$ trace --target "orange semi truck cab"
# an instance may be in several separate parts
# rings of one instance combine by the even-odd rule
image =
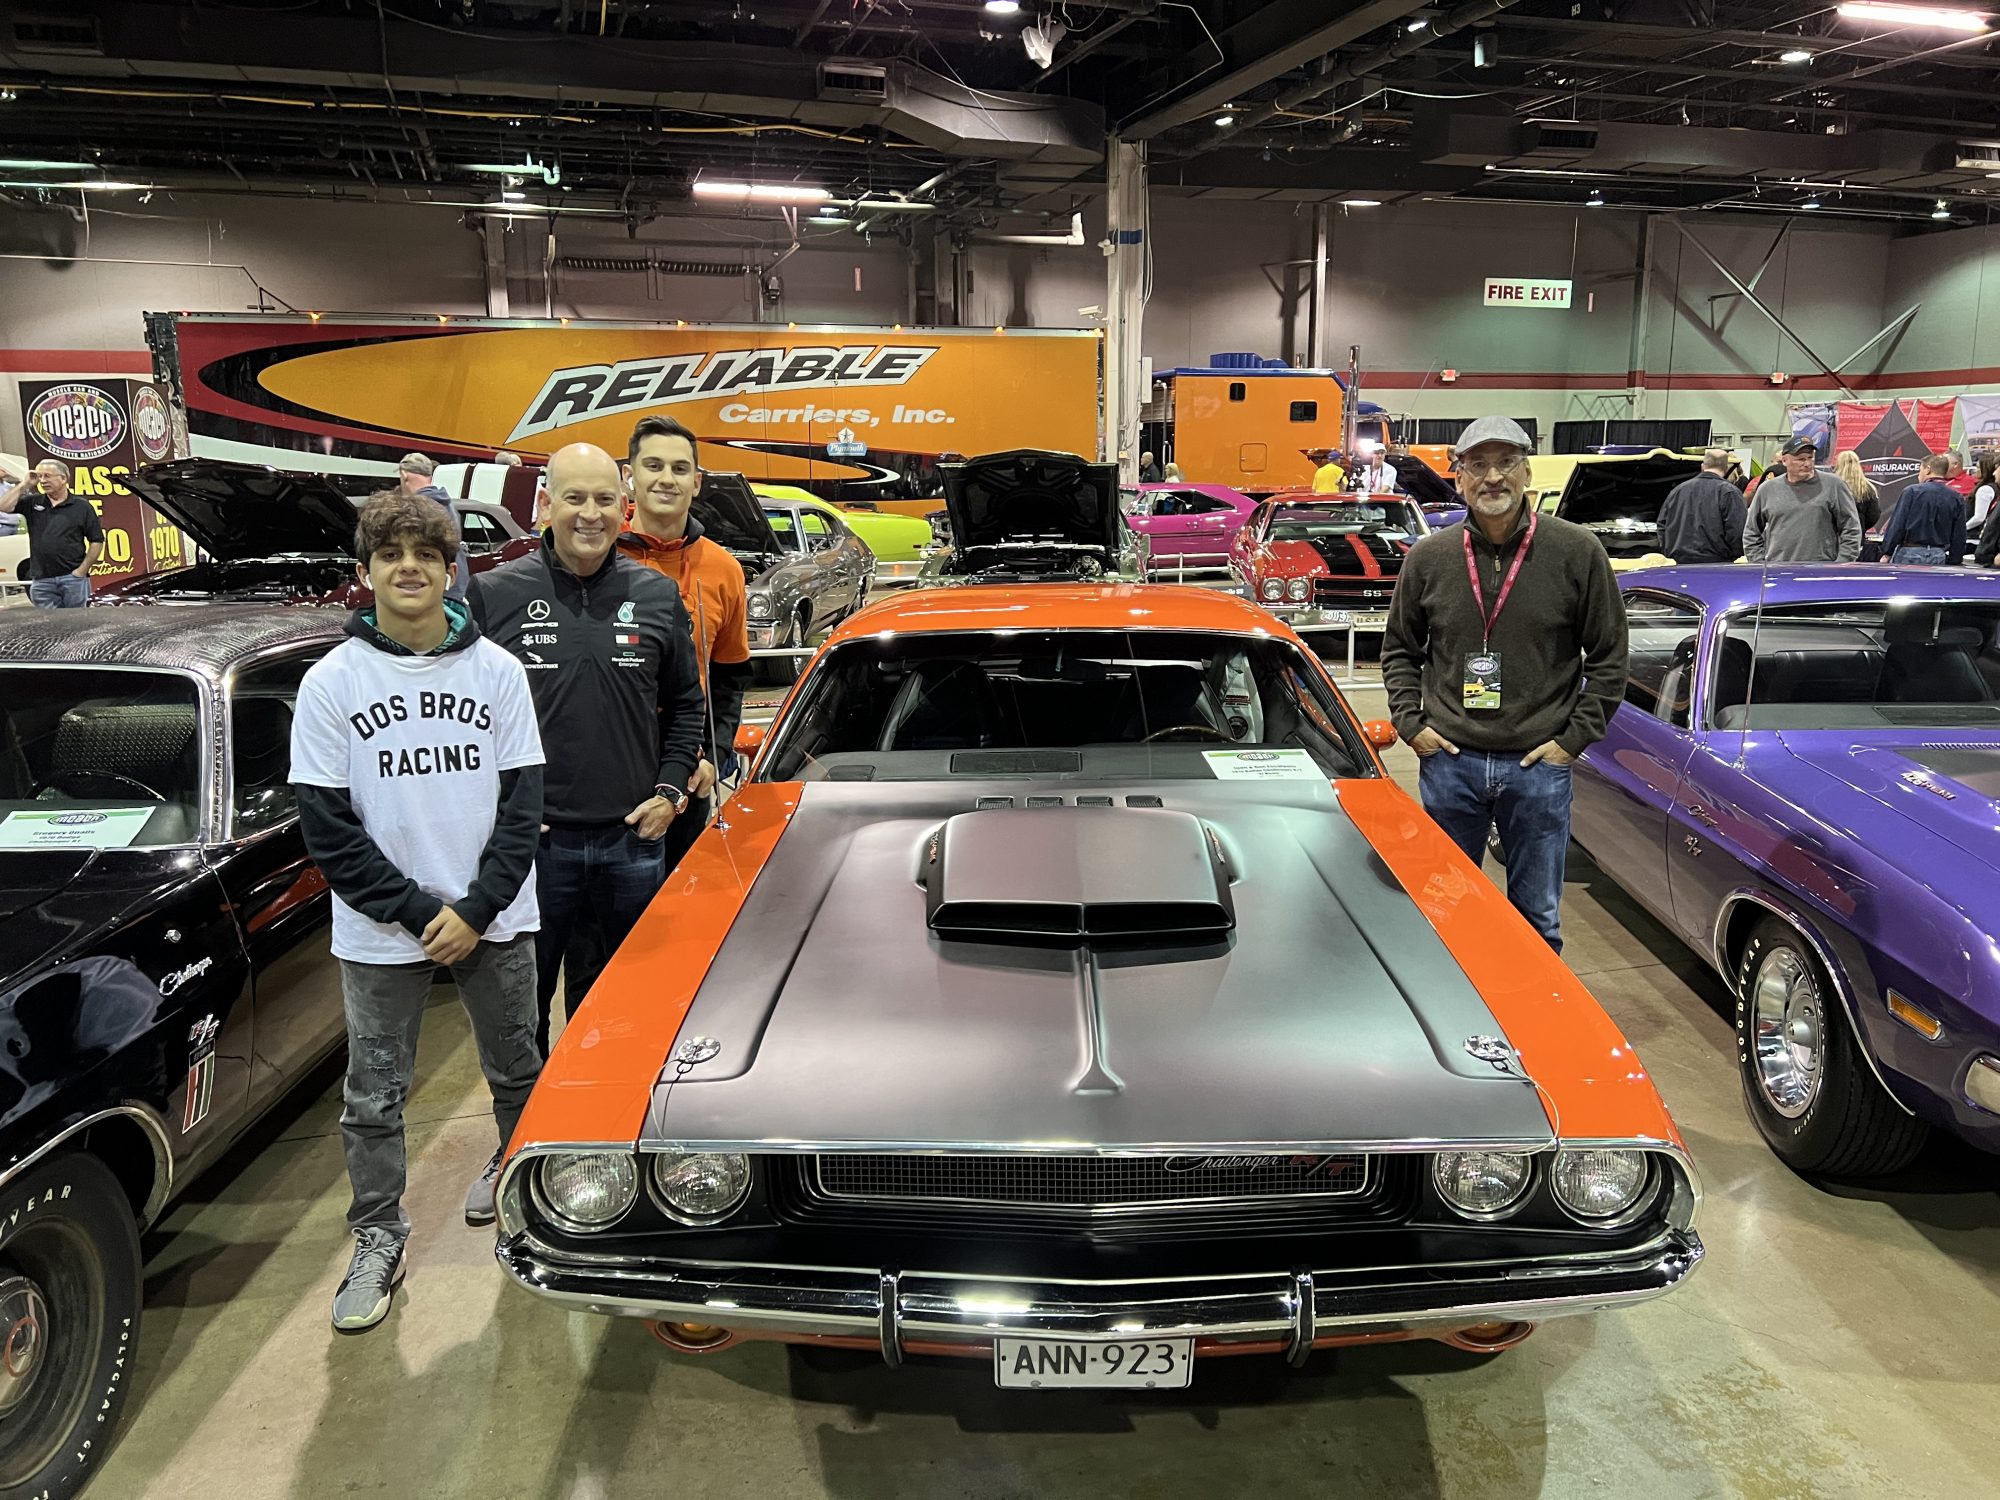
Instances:
[[[1166,374],[1168,389],[1161,415],[1171,437],[1164,449],[1188,482],[1226,485],[1250,494],[1311,487],[1317,466],[1307,455],[1318,449],[1344,449],[1344,405],[1347,398],[1343,376],[1330,369],[1300,369],[1273,363],[1180,368]],[[1393,417],[1376,403],[1360,400],[1356,415],[1356,440],[1388,445]],[[1444,448],[1417,448],[1412,451],[1439,473],[1449,473],[1449,455]],[[1215,356],[1219,360],[1248,356]]]

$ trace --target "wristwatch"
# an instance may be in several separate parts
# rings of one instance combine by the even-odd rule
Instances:
[[[656,784],[653,790],[656,797],[669,801],[672,805],[676,816],[685,810],[689,802],[689,794],[683,789],[666,784]]]

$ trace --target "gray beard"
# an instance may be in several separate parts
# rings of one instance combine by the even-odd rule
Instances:
[[[1472,510],[1483,516],[1494,517],[1504,515],[1514,509],[1520,502],[1517,498],[1507,497],[1499,500],[1491,500],[1476,498],[1471,501]]]

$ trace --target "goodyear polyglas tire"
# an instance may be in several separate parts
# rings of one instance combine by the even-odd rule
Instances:
[[[124,1191],[108,1169],[92,1156],[71,1152],[40,1161],[0,1189],[0,1424],[0,1495],[72,1495],[79,1491],[110,1445],[131,1378],[141,1313],[141,1271],[137,1227]]]

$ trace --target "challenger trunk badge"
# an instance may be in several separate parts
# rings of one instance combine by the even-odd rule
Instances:
[[[711,1037],[692,1037],[681,1042],[675,1050],[674,1060],[685,1067],[708,1061],[718,1055],[721,1049],[719,1041]]]

